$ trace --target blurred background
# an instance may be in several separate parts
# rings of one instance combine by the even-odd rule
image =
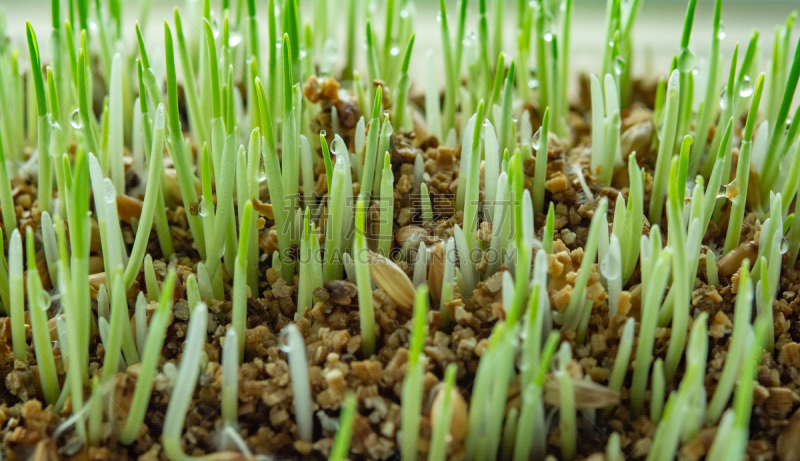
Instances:
[[[664,75],[668,72],[672,56],[678,52],[687,0],[644,0],[634,31],[636,46],[632,65],[634,77],[650,77]],[[800,0],[724,0],[722,13],[725,35],[721,48],[726,68],[736,42],[740,43],[740,59],[754,28],[760,32],[760,53],[762,70],[768,61],[772,46],[775,27],[786,22],[787,15],[800,7]],[[605,32],[605,0],[574,0],[572,25],[570,66],[572,72],[599,72]],[[123,0],[125,10],[124,35],[128,40],[121,45],[131,52],[135,50],[134,20],[141,19],[148,42],[156,49],[163,47],[162,22],[166,18],[172,22],[173,8],[180,7],[188,35],[192,29],[200,30],[200,23],[193,23],[187,11],[203,3],[195,0],[151,0],[147,15],[141,15],[141,0]],[[433,71],[442,83],[443,68],[425,69],[425,54],[431,48],[437,57],[442,55],[439,25],[437,21],[439,1],[435,0],[416,0],[416,25],[417,37],[412,64],[415,81],[421,81],[418,74]],[[50,0],[0,0],[0,9],[4,10],[10,35],[16,46],[25,51],[25,20],[30,20],[40,37],[46,37],[50,28]],[[698,0],[691,42],[699,67],[704,66],[711,38],[714,0]],[[507,0],[506,13],[509,26],[504,38],[505,48],[513,57],[515,15],[517,0]],[[333,24],[339,24],[342,43],[346,24],[346,0],[329,0],[329,11],[334,15]],[[478,0],[471,0],[466,31],[476,31]],[[373,7],[373,19],[382,28],[382,14],[385,10],[385,0],[371,0]],[[314,13],[311,0],[300,0],[303,21],[312,21]],[[446,1],[452,24],[456,4],[455,0]],[[358,18],[358,30],[362,44],[364,28],[363,18]],[[267,0],[256,0],[258,11],[263,12],[267,7]],[[363,66],[364,52],[356,52],[359,65]],[[799,27],[793,29],[792,45],[796,44]],[[261,40],[266,36],[266,18],[262,22]],[[344,50],[338,50],[338,65],[343,63]],[[43,61],[47,61],[47,49],[43,46]],[[212,0],[212,5],[218,8],[219,0]],[[489,0],[490,10],[493,2]]]

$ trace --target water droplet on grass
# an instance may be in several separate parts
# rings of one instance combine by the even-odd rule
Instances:
[[[750,97],[753,93],[753,87],[752,82],[749,76],[745,75],[743,78],[742,84],[739,93],[741,97]]]
[[[785,254],[789,249],[789,240],[785,237],[783,237],[781,241],[780,250],[780,254]]]
[[[208,210],[206,205],[206,201],[204,197],[201,197],[198,209],[198,214],[202,217],[206,217],[208,214]]]
[[[241,33],[236,29],[232,29],[230,30],[229,31],[229,36],[228,43],[229,47],[233,48],[240,44],[241,43],[243,38]]]
[[[395,56],[399,55],[400,52],[399,47],[395,46],[392,46],[390,50],[390,54],[391,56]]]
[[[724,110],[725,108],[726,110],[728,102],[727,91],[727,86],[723,86],[722,90],[721,90],[719,98],[719,102],[720,108]]]
[[[41,291],[38,296],[38,304],[41,309],[46,310],[51,306],[52,300],[51,295],[46,291]],[[787,243],[787,249],[788,247],[788,241]]]
[[[695,55],[687,48],[683,48],[680,53],[678,60],[678,67],[680,71],[686,73],[693,72],[696,66]]]
[[[625,70],[626,65],[625,61],[622,57],[618,56],[617,56],[615,60],[614,67],[614,71],[617,75],[621,75]]]
[[[536,89],[539,85],[539,81],[536,79],[530,79],[528,82],[528,87],[531,89]]]
[[[536,150],[538,151],[540,147],[540,143],[541,131],[542,131],[541,126],[535,133],[532,138],[531,142],[531,146]]]
[[[723,21],[720,21],[719,28],[717,33],[717,37],[719,40],[723,40],[725,38],[726,34],[724,23]]]
[[[70,122],[71,126],[75,129],[81,129],[82,127],[82,120],[81,115],[79,109],[76,109],[71,112],[70,117]]]

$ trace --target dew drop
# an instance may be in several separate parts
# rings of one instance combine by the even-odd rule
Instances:
[[[216,16],[212,15],[210,24],[211,26],[213,36],[216,38],[218,37],[220,32],[219,27],[219,25]]]
[[[549,31],[545,33],[544,37],[543,37],[546,42],[552,42],[553,38],[553,33],[550,31]]]
[[[722,87],[722,89],[720,93],[719,100],[719,104],[721,109],[724,110],[727,108],[728,101],[727,92],[727,85]]]
[[[687,73],[695,71],[695,57],[693,53],[687,48],[683,48],[680,53],[678,60],[678,66],[681,72]]]
[[[82,120],[81,115],[79,109],[76,109],[71,112],[70,118],[70,122],[71,126],[75,129],[81,129],[82,127]]]
[[[384,114],[383,112],[384,117],[389,117],[390,113],[389,114],[389,110],[384,110]]]
[[[436,17],[437,21],[438,22],[440,23],[442,19],[442,15],[441,12],[438,12]]]
[[[229,36],[228,43],[229,47],[233,48],[240,44],[242,41],[242,35],[237,29],[233,29],[229,31]]]
[[[793,119],[790,117],[788,117],[786,121],[785,129],[788,131],[791,127]]]
[[[320,134],[322,137],[327,137],[327,133],[326,130],[322,130],[321,129]]]
[[[408,10],[404,9],[399,12],[399,14],[400,18],[405,19],[409,18],[409,14]]]
[[[539,128],[535,133],[532,138],[531,142],[531,146],[536,150],[538,151],[540,147],[541,127],[539,127]]]
[[[717,33],[717,37],[719,40],[723,40],[725,38],[726,34],[724,23],[721,19],[720,21],[719,28]]]
[[[202,217],[206,217],[208,213],[208,209],[207,209],[205,197],[201,197],[198,209],[198,214]]]
[[[789,240],[785,237],[783,237],[781,241],[780,249],[780,253],[783,254],[787,253],[789,249]]]
[[[307,53],[305,49],[301,49],[299,55],[299,59],[304,59],[307,55]]]
[[[482,124],[484,127],[488,127],[490,123],[488,119],[484,119],[482,123]]]
[[[625,61],[621,56],[617,56],[615,60],[614,67],[614,71],[617,75],[621,75],[625,70],[626,65]]]
[[[740,87],[739,95],[742,97],[748,97],[753,94],[753,86],[750,77],[746,74],[743,79],[741,89]]]
[[[390,50],[390,54],[391,56],[395,56],[399,55],[400,52],[399,47],[395,46],[392,46]]]
[[[51,306],[52,300],[51,296],[48,292],[43,290],[39,293],[37,302],[38,300],[39,307],[43,310],[47,310]],[[787,246],[788,248],[788,241]]]
[[[528,81],[528,85],[529,89],[534,89],[538,88],[539,84],[539,81],[536,79],[531,79]]]

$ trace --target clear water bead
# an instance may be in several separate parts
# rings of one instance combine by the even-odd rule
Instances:
[[[531,79],[528,81],[528,85],[529,89],[534,89],[538,88],[539,84],[539,81],[536,79]]]
[[[228,43],[229,47],[233,48],[240,44],[241,43],[243,38],[241,33],[236,29],[231,29],[230,31],[229,29],[229,34]]]
[[[785,237],[783,237],[781,241],[780,249],[780,253],[783,254],[787,253],[789,249],[789,240]]]
[[[683,48],[680,53],[678,60],[678,66],[681,72],[688,73],[694,71],[696,66],[695,55],[687,48]]]
[[[75,129],[81,129],[82,127],[82,120],[81,115],[79,109],[76,109],[71,112],[70,117],[70,122],[71,126]]]
[[[546,42],[552,42],[553,38],[553,33],[550,31],[549,31],[545,33],[544,37],[543,37]]]
[[[392,46],[390,50],[390,54],[391,56],[395,56],[399,55],[400,51],[399,47],[395,46]]]
[[[538,151],[540,147],[540,140],[542,128],[540,126],[539,128],[535,133],[532,138],[531,142],[531,146],[536,150]]]
[[[724,110],[726,109],[728,104],[727,89],[727,85],[722,87],[722,89],[720,93],[719,100],[719,104],[721,109]]]
[[[41,309],[46,310],[50,308],[52,301],[51,295],[46,291],[44,290],[39,293],[38,298],[38,304]],[[787,244],[788,246],[788,241]]]
[[[751,80],[749,76],[745,75],[743,78],[742,84],[739,93],[740,97],[750,97],[753,93],[753,85]]]
[[[198,208],[198,214],[202,217],[206,217],[208,213],[208,210],[206,205],[206,201],[204,197],[201,197],[200,202]]]
[[[321,129],[320,134],[322,137],[327,137],[327,133],[326,130],[322,130]]]
[[[719,28],[717,33],[717,37],[719,40],[723,40],[725,38],[726,34],[724,23],[721,19],[720,21]]]
[[[625,70],[626,65],[625,61],[621,56],[617,56],[614,63],[614,71],[617,75],[621,75]]]

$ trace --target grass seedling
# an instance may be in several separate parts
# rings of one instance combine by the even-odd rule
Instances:
[[[164,110],[160,104],[156,112],[155,129],[149,161],[147,180],[148,187],[146,191],[136,235],[128,264],[125,271],[124,278],[125,282],[124,286],[126,290],[130,288],[139,272],[149,238],[151,228],[158,204],[158,198],[161,194],[161,183],[160,179],[163,173],[163,148],[166,136]]]
[[[565,342],[561,343],[559,354],[559,369],[556,375],[559,382],[560,408],[559,413],[559,425],[561,429],[561,450],[562,460],[571,461],[575,457],[577,433],[574,386],[570,375],[567,370],[567,366],[571,359],[572,354],[569,342]]]
[[[31,24],[27,21],[26,26],[27,39],[31,62],[32,72],[35,88],[37,106],[37,133],[38,137],[37,144],[39,152],[38,159],[38,206],[40,210],[49,211],[52,197],[52,169],[50,156],[48,151],[49,143],[50,120],[48,119],[47,104],[37,38]],[[8,117],[9,113],[4,115]]]
[[[533,183],[533,201],[534,212],[541,214],[544,210],[545,184],[547,167],[548,153],[548,143],[550,119],[550,111],[547,107],[545,110],[541,127],[533,137],[531,144],[536,151],[535,169]]]
[[[171,398],[165,416],[163,438],[164,450],[170,458],[179,461],[193,459],[186,454],[181,446],[181,435],[187,410],[193,395],[199,372],[200,357],[206,340],[207,308],[205,304],[201,303],[195,309],[190,317],[186,341],[184,345],[183,354]]]
[[[710,125],[716,114],[719,99],[718,86],[718,74],[720,70],[720,54],[719,49],[721,40],[724,36],[724,29],[721,33],[722,22],[721,18],[722,0],[715,0],[715,4],[712,31],[712,38],[709,53],[705,92],[701,108],[698,113],[694,136],[699,140],[705,140],[708,136]],[[706,146],[706,142],[696,142],[693,147],[690,162],[690,174],[696,173],[703,151]],[[728,118],[720,119],[724,122]]]
[[[7,161],[5,151],[3,146],[4,142],[3,136],[0,134],[0,207],[2,209],[3,226],[7,233],[11,229],[17,229],[17,224],[16,215],[7,166]],[[11,117],[4,117],[5,120]]]
[[[384,157],[383,170],[381,177],[380,200],[380,219],[377,252],[385,257],[389,256],[393,241],[394,203],[394,179],[391,166],[391,156],[389,152],[386,152]]]
[[[330,461],[343,461],[347,459],[351,440],[351,436],[358,407],[357,396],[351,392],[346,395],[339,419],[339,426],[336,433],[329,458]]]
[[[727,231],[723,253],[728,253],[739,245],[742,223],[745,209],[749,178],[750,160],[750,155],[752,151],[753,133],[755,122],[764,84],[764,74],[762,73],[758,79],[753,96],[742,140],[737,166],[735,184],[739,192],[732,202],[730,218]]]
[[[407,109],[408,101],[408,93],[411,85],[411,81],[408,70],[410,64],[411,52],[414,44],[415,36],[413,34],[406,47],[405,56],[403,60],[400,75],[394,95],[394,99],[396,105],[393,116],[393,125],[397,126],[399,131],[401,129],[409,131],[412,127],[411,119]],[[390,0],[389,3],[394,4],[395,0]]]
[[[10,318],[14,359],[22,362],[27,363],[24,306],[23,256],[21,238],[18,230],[14,229],[11,234],[9,245],[9,292],[10,306],[8,312]]]
[[[670,294],[674,293],[672,321],[670,341],[665,362],[665,376],[668,381],[672,381],[680,360],[683,355],[689,316],[689,303],[692,289],[688,278],[694,279],[695,272],[687,278],[687,259],[686,252],[691,251],[687,239],[683,217],[683,204],[686,175],[692,138],[687,135],[683,140],[680,159],[674,156],[670,173],[669,194],[667,207],[668,237],[668,246],[674,250],[672,261],[672,276],[673,282],[670,288]]]
[[[777,181],[781,162],[788,147],[786,144],[785,131],[780,128],[786,126],[786,123],[800,76],[800,41],[798,41],[789,75],[785,85],[782,100],[773,124],[769,125],[772,129],[765,159],[761,181],[762,199],[767,203],[769,191],[773,189]],[[759,105],[755,105],[756,111]],[[751,102],[751,112],[753,107]]]
[[[28,267],[27,276],[27,292],[32,334],[40,381],[47,404],[54,404],[58,399],[60,390],[50,335],[47,314],[47,310],[50,306],[51,299],[49,294],[43,290],[36,263],[33,232],[32,228],[28,226],[26,230],[27,262]]]
[[[313,427],[311,399],[311,391],[308,373],[308,363],[306,359],[306,346],[302,335],[294,324],[288,324],[281,332],[281,341],[287,353],[292,381],[293,397],[299,435],[301,440],[310,443],[312,438]]]
[[[622,194],[618,195],[613,222],[613,233],[619,239],[621,254],[621,268],[622,272],[621,285],[625,286],[633,273],[639,256],[640,235],[643,228],[643,199],[644,195],[641,171],[636,162],[635,154],[630,154],[628,161],[628,174],[630,183],[627,204],[623,201]]]
[[[403,461],[413,461],[417,459],[420,417],[422,404],[422,381],[425,368],[425,363],[423,353],[427,328],[426,321],[428,306],[428,291],[426,285],[421,285],[416,291],[408,358],[408,371],[404,380],[401,399],[402,405],[402,423],[401,428],[403,435]]]
[[[643,269],[642,312],[641,324],[634,365],[633,379],[631,387],[631,406],[634,413],[639,414],[643,408],[645,387],[647,383],[653,346],[655,341],[655,331],[657,324],[659,310],[666,285],[671,260],[673,256],[671,247],[664,250],[660,249],[660,239],[654,239],[653,248],[657,250],[658,254],[648,248],[647,255],[641,253],[641,261],[642,267],[647,266],[647,277],[644,277],[645,269]],[[651,229],[651,235],[658,234],[656,226]],[[643,248],[649,243],[643,236],[642,243]]]
[[[438,409],[439,413],[433,425],[431,440],[431,445],[428,457],[428,461],[436,461],[445,459],[447,451],[448,441],[448,434],[450,434],[450,428],[453,411],[453,407],[451,400],[454,389],[457,367],[455,364],[451,364],[446,368],[441,405]]]
[[[237,332],[239,351],[239,358],[240,362],[244,360],[244,351],[246,332],[247,304],[247,277],[248,256],[250,241],[250,226],[241,226],[238,250],[235,262],[234,273],[232,299],[232,312],[231,325]],[[252,211],[252,204],[249,200],[245,206],[243,213],[243,222],[250,222]]]
[[[563,315],[561,323],[565,328],[575,328],[580,320],[580,312],[579,307],[584,299],[584,295],[589,278],[592,264],[594,264],[597,256],[597,251],[601,222],[605,217],[607,210],[607,200],[603,197],[595,210],[590,227],[582,261],[578,273],[569,305]]]
[[[368,250],[366,240],[366,222],[367,202],[363,192],[359,197],[356,210],[355,223],[355,234],[353,244],[353,263],[355,267],[359,304],[359,313],[362,342],[362,354],[366,357],[371,357],[375,350],[375,334],[374,329],[375,317],[372,304],[372,291],[368,257]]]
[[[552,332],[548,338],[543,348],[538,368],[535,372],[533,381],[526,383],[523,395],[522,407],[518,420],[517,433],[514,451],[514,461],[521,461],[544,456],[546,448],[546,425],[542,395],[542,390],[546,377],[551,365],[551,361],[560,341],[558,332]]]
[[[713,422],[718,421],[726,407],[733,391],[745,351],[746,338],[751,329],[750,320],[753,295],[753,288],[749,268],[749,261],[744,260],[739,272],[739,282],[734,310],[733,329],[730,345],[725,363],[714,393],[708,405],[706,412],[706,421]]]
[[[675,141],[678,124],[678,110],[680,106],[681,84],[681,75],[679,71],[673,71],[669,78],[664,115],[663,127],[661,131],[651,196],[650,205],[649,222],[656,224],[661,222],[665,194],[668,188],[667,183],[669,176],[669,167]]]
[[[141,364],[140,374],[135,387],[128,416],[124,426],[119,435],[119,441],[124,444],[130,444],[137,438],[140,428],[143,422],[152,391],[152,383],[160,357],[172,308],[172,297],[176,276],[174,270],[170,270],[163,284],[157,308],[147,328],[147,337]],[[178,397],[181,393],[176,388],[172,398]],[[193,311],[191,319],[200,318],[197,313]],[[205,307],[201,307],[201,314],[205,312]],[[186,397],[191,397],[191,391]]]
[[[185,148],[178,110],[177,82],[174,56],[172,34],[169,26],[165,20],[164,25],[164,34],[165,40],[168,99],[168,121],[170,154],[176,168],[181,195],[185,209],[190,209],[191,205],[199,200],[194,185],[194,177]],[[188,213],[187,219],[196,247],[202,258],[206,257],[205,250],[204,235],[202,231],[202,224],[198,216]]]

